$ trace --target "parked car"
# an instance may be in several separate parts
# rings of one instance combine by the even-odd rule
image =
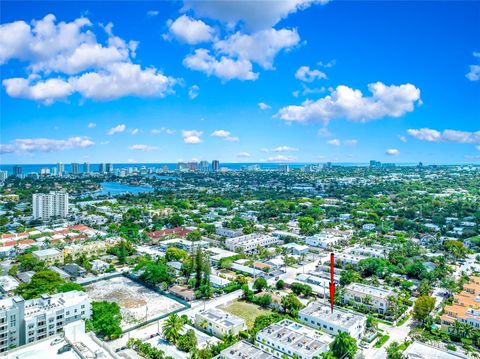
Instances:
[[[63,338],[57,338],[53,340],[50,344],[52,346],[56,345],[63,341]]]
[[[57,354],[62,354],[71,350],[72,349],[72,345],[71,344],[67,344],[58,349]]]

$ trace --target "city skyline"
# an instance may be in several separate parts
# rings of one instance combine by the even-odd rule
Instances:
[[[397,163],[477,163],[480,159],[480,134],[478,100],[480,93],[480,30],[476,24],[480,10],[477,3],[365,3],[289,1],[277,6],[255,3],[255,12],[249,11],[240,1],[229,7],[216,7],[194,2],[123,3],[72,2],[65,4],[39,2],[29,3],[2,1],[0,61],[2,67],[1,150],[3,164],[96,163],[172,163],[218,159],[222,163],[317,163],[332,162],[365,163],[372,159]]]

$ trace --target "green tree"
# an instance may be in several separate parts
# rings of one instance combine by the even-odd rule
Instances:
[[[57,292],[61,293],[62,292],[67,292],[75,290],[80,291],[86,291],[84,287],[77,283],[69,282],[65,282],[67,283],[62,284],[58,287]]]
[[[300,233],[303,235],[313,235],[315,232],[314,226],[315,222],[314,218],[307,216],[303,216],[298,218],[298,224],[300,228]]]
[[[170,272],[168,267],[162,258],[158,258],[157,262],[150,262],[146,264],[145,269],[140,278],[144,282],[152,286],[156,286],[161,283],[165,282],[170,283],[172,279],[172,276]]]
[[[51,294],[56,293],[59,287],[65,283],[65,280],[62,279],[59,274],[50,270],[43,270],[34,274],[31,279],[29,283],[21,283],[15,290],[15,294],[22,296],[25,299],[31,299],[36,298],[46,293]]]
[[[404,359],[404,355],[402,353],[401,347],[399,343],[395,341],[388,346],[386,350],[387,354],[387,359]]]
[[[92,315],[91,319],[89,323],[93,329],[96,334],[110,339],[114,339],[120,336],[122,332],[120,325],[122,318],[119,305],[115,302],[101,301],[99,302],[92,302]]]
[[[285,288],[285,282],[281,279],[277,281],[276,284],[276,289],[281,290]]]
[[[253,286],[257,291],[261,291],[269,286],[265,278],[261,277],[259,277],[255,279]]]
[[[331,344],[330,348],[334,355],[338,358],[347,358],[352,359],[357,351],[357,344],[356,339],[352,337],[346,332],[339,332],[336,336],[334,340]]]
[[[175,247],[171,247],[166,250],[165,257],[166,262],[170,261],[184,261],[187,257],[188,259],[188,253],[184,250]]]
[[[180,333],[184,325],[184,321],[175,313],[169,316],[165,321],[162,328],[162,332],[166,339],[170,342],[174,344],[176,344],[178,339],[180,335]]]
[[[189,329],[184,335],[182,335],[178,338],[177,345],[178,349],[179,349],[185,352],[191,352],[195,350],[196,350],[197,344],[197,339],[195,333],[193,329]]]
[[[350,284],[354,282],[361,282],[362,279],[360,274],[356,271],[351,269],[344,269],[340,274],[340,285],[345,286]]]
[[[285,313],[295,318],[299,315],[298,314],[299,310],[304,306],[302,304],[294,294],[291,293],[281,298],[281,305]]]
[[[426,295],[422,295],[415,301],[413,309],[413,318],[419,321],[424,322],[429,316],[435,305],[435,299],[432,297]]]

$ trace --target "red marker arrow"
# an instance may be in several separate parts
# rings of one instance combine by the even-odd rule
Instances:
[[[335,291],[334,272],[334,254],[332,251],[330,258],[330,285],[329,283],[330,299],[331,311],[333,314],[334,303]]]

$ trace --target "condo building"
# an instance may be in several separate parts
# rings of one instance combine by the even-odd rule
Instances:
[[[32,201],[32,213],[34,218],[37,219],[47,220],[56,217],[63,218],[68,216],[69,208],[69,197],[68,193],[64,192],[51,192],[48,194],[43,194],[41,193],[33,194]]]

